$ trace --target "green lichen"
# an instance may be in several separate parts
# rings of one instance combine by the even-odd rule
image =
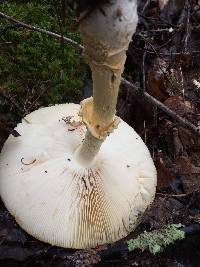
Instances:
[[[169,224],[164,227],[164,228],[150,232],[145,232],[139,235],[136,239],[132,239],[127,242],[129,251],[132,251],[136,249],[141,249],[142,251],[147,250],[148,250],[153,254],[155,255],[157,253],[162,252],[164,248],[168,246],[169,244],[173,244],[176,240],[180,240],[185,238],[185,234],[183,230],[179,229],[184,226],[181,224]]]

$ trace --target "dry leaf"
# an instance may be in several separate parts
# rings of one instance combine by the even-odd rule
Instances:
[[[190,158],[189,158],[185,156],[181,156],[180,158],[176,160],[176,164],[180,174],[200,174],[200,167],[196,166],[191,162]]]
[[[169,187],[174,178],[173,177],[170,172],[168,168],[166,167],[164,162],[161,156],[158,156],[155,161],[155,165],[157,170],[157,184],[158,188],[164,188]]]
[[[195,112],[195,108],[192,102],[189,101],[184,99],[182,96],[172,96],[168,98],[164,103],[166,106],[175,112],[180,116],[184,116],[185,114],[190,113],[194,114]]]
[[[179,132],[177,128],[173,128],[173,139],[174,153],[174,157],[176,158],[183,154],[183,145],[181,141],[179,136]]]
[[[179,131],[179,135],[182,143],[185,149],[190,148],[195,144],[195,139],[194,141],[195,136],[193,134],[190,130],[184,128],[180,128]]]
[[[191,159],[185,156],[182,156],[178,159],[176,159],[176,166],[177,170],[180,175],[183,187],[184,190],[186,194],[192,193],[200,190],[200,167],[194,165],[191,161]]]
[[[165,82],[165,75],[167,66],[166,62],[162,59],[161,58],[157,58],[154,63],[153,69],[150,70],[148,76],[147,92],[162,102],[168,98],[169,96],[169,95],[166,89]]]

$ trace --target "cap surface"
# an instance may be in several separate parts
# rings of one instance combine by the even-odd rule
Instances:
[[[153,200],[156,186],[156,171],[148,150],[141,139],[132,128],[122,121],[114,132],[104,142],[93,166],[89,168],[85,168],[77,163],[73,154],[83,141],[86,129],[78,117],[79,105],[71,104],[64,104],[40,109],[26,116],[30,124],[23,120],[15,129],[22,135],[18,137],[10,135],[3,148],[0,158],[0,194],[4,203],[21,227],[30,234],[40,240],[54,245],[71,248],[86,248],[116,241],[125,236],[136,227],[140,216]],[[67,116],[74,116],[72,125],[61,119]]]

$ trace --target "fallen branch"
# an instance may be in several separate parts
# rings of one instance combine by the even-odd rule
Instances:
[[[122,79],[122,83],[127,86],[128,86],[134,90],[136,94],[142,96],[148,101],[152,104],[157,106],[160,109],[166,113],[182,125],[182,126],[187,128],[193,131],[196,135],[200,135],[200,128],[197,127],[190,122],[186,119],[180,116],[155,98],[147,93],[148,92],[143,92],[141,89],[130,82],[124,79]],[[48,35],[54,38],[61,40],[63,39],[64,42],[69,44],[73,46],[75,48],[82,51],[85,47],[75,41],[70,39],[66,37],[63,37],[60,35],[46,30],[29,25],[18,20],[1,12],[0,11],[0,16],[9,20],[16,23],[22,27],[26,28],[30,30],[40,32]]]
[[[77,49],[82,51],[84,48],[84,47],[75,41],[71,39],[66,37],[62,37],[61,35],[48,31],[44,29],[39,28],[25,23],[18,20],[1,12],[0,13],[0,17],[6,18],[8,20],[18,24],[18,28],[20,26],[24,28],[29,29],[29,30],[38,32],[46,34],[51,37],[61,40],[63,40],[64,43],[67,43],[71,45]]]

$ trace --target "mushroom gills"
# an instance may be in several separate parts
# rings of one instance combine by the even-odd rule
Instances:
[[[5,205],[21,227],[30,234],[40,240],[58,246],[72,248],[87,248],[114,242],[129,234],[136,226],[139,221],[139,217],[151,203],[155,195],[156,181],[156,171],[149,152],[142,140],[135,131],[122,120],[117,128],[103,143],[91,166],[85,167],[78,163],[74,155],[76,151],[83,141],[86,132],[86,128],[78,114],[80,106],[75,104],[62,104],[37,110],[26,116],[24,120],[14,129],[21,135],[17,137],[10,135],[3,148],[0,158],[0,194]]]

